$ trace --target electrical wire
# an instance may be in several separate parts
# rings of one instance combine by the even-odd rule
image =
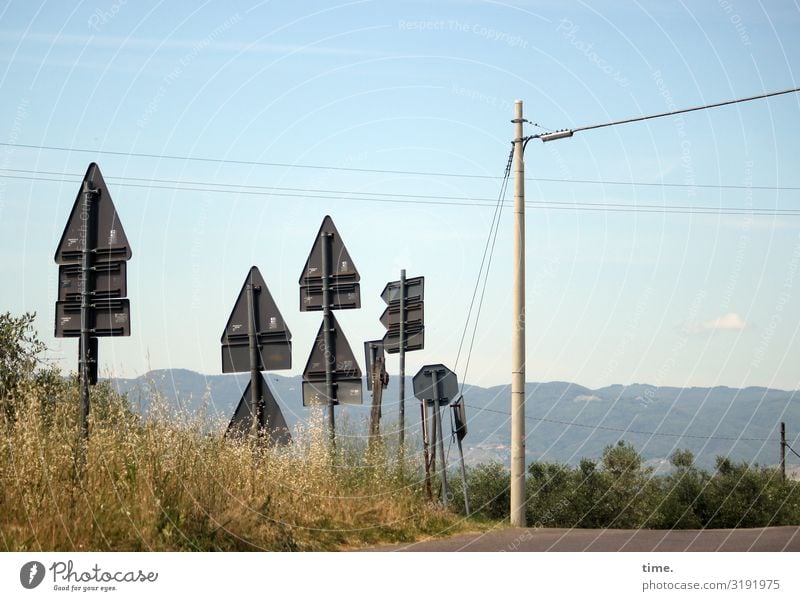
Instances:
[[[193,162],[228,164],[247,166],[257,166],[334,171],[422,176],[449,177],[497,180],[497,176],[474,174],[395,170],[347,167],[303,164],[216,158],[212,157],[195,157],[184,155],[175,155],[106,150],[71,147],[65,147],[4,142],[0,142],[0,146],[39,150],[55,151],[126,157]]]
[[[454,366],[457,371],[472,312],[477,295],[487,256],[493,236],[495,230],[499,223],[499,218],[501,213],[510,176],[511,166],[513,158],[513,145],[509,155],[497,201],[484,248],[475,284],[469,306],[466,320],[458,348]],[[462,379],[462,392],[463,390],[463,377]]]
[[[295,198],[312,198],[324,200],[342,200],[385,203],[414,204],[465,207],[491,207],[496,206],[487,202],[473,201],[465,197],[439,197],[427,195],[407,195],[383,193],[369,193],[357,191],[311,190],[304,192],[302,188],[273,188],[264,187],[260,190],[207,188],[116,182],[115,186],[186,192],[233,194],[252,196],[271,196]],[[529,201],[525,203],[526,208],[568,211],[595,211],[618,213],[628,213],[732,215],[779,216],[800,216],[800,209],[776,209],[729,206],[673,205],[628,205],[620,203],[607,203],[552,201]],[[79,180],[58,179],[28,175],[9,175],[0,173],[0,178],[59,183],[79,184]],[[358,195],[360,197],[346,196],[341,194]],[[210,184],[222,186],[226,184]],[[460,198],[464,200],[449,200]]]
[[[492,242],[484,275],[483,286],[478,304],[474,325],[464,370],[460,392],[463,394],[464,385],[467,377],[476,336],[487,285],[498,233],[499,231],[499,214],[498,221],[493,234],[492,238]],[[511,168],[511,162],[513,159],[513,146],[512,153],[510,157],[506,172],[507,178],[501,192],[503,199],[506,191]]]
[[[129,152],[14,143],[10,142],[0,142],[0,146],[42,150],[83,153],[141,158],[159,158],[210,163],[247,165],[333,171],[347,171],[385,174],[496,180],[503,179],[499,176],[445,172],[431,172],[341,167],[305,164],[277,163],[203,157],[194,157],[174,155],[160,155],[149,153],[133,153]],[[660,187],[711,189],[729,189],[771,191],[800,191],[800,186],[737,185],[701,183],[697,184],[614,180],[578,179],[538,177],[526,177],[527,181],[555,183],[627,186]],[[158,179],[118,177],[108,179],[122,179],[168,183],[183,183],[178,180],[162,180]],[[237,184],[220,184],[191,182],[200,185],[223,185],[236,188]],[[82,177],[82,174],[63,174],[51,172],[40,172],[52,175],[66,175]],[[3,169],[7,171],[32,172],[25,170]]]
[[[785,447],[787,448],[794,454],[799,458],[800,458],[800,454],[797,453],[788,443],[784,443]]]
[[[654,114],[618,120],[552,132],[537,134],[523,138],[524,141],[535,139],[542,139],[545,141],[554,134],[563,133],[570,135],[578,132],[648,120],[719,107],[782,95],[793,93],[800,91],[800,87],[796,87],[783,90],[730,100]]]

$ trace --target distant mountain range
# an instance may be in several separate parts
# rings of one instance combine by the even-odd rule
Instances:
[[[604,448],[622,439],[631,442],[648,462],[656,468],[667,466],[667,459],[675,449],[691,449],[699,467],[712,467],[716,456],[725,455],[733,460],[772,466],[778,462],[780,421],[787,423],[787,442],[800,452],[800,392],[754,387],[739,389],[725,387],[701,388],[656,387],[645,384],[615,385],[595,390],[567,382],[527,383],[526,388],[527,460],[540,459],[575,464],[582,458],[599,458]],[[236,407],[249,378],[248,374],[207,376],[186,369],[156,370],[135,379],[113,379],[113,384],[120,392],[127,393],[133,407],[144,413],[150,410],[154,390],[168,406],[194,414],[203,410],[221,431]],[[464,441],[466,459],[472,464],[494,460],[507,462],[509,454],[509,386],[485,388],[466,385],[463,391],[467,406],[468,434]],[[300,376],[288,377],[270,374],[265,375],[291,429],[307,419],[311,410],[302,407]],[[355,433],[366,434],[371,398],[364,388],[364,405],[337,407],[337,426],[344,424]],[[396,431],[398,407],[398,377],[393,377],[384,393],[382,429],[385,433]],[[420,440],[420,404],[413,396],[411,378],[406,379],[406,419],[409,439]],[[787,452],[787,464],[797,464],[800,460]],[[450,417],[445,417],[445,438],[449,430]]]

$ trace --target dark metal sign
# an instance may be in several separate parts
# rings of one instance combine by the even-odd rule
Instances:
[[[94,267],[95,287],[94,294],[95,298],[119,298],[127,296],[127,273],[125,261],[99,262]],[[59,301],[80,301],[82,272],[80,264],[65,264],[59,266]]]
[[[320,380],[324,381],[326,372],[326,361],[329,354],[334,356],[334,372],[336,377],[354,377],[361,378],[362,374],[349,344],[334,315],[332,319],[333,349],[326,348],[324,338],[323,325],[320,326],[303,373],[304,378],[308,380]]]
[[[89,184],[91,188],[97,191],[96,201],[96,244],[94,249],[96,261],[129,260],[132,255],[130,246],[107,187],[99,168],[95,163],[90,163],[83,181]],[[60,265],[80,262],[82,255],[82,245],[87,232],[87,216],[83,208],[83,188],[80,189],[55,254],[55,261]]]
[[[385,357],[383,343],[382,339],[364,342],[365,354],[365,371],[368,391],[372,391],[372,383],[373,361],[380,360],[383,369],[381,375],[382,389],[388,388],[389,377],[385,370]]]
[[[332,348],[328,348],[325,342],[324,323],[320,326],[303,373],[303,404],[307,406],[319,404],[328,405],[329,401],[326,391],[326,368],[329,357],[333,357],[333,365],[332,374],[335,391],[334,403],[362,404],[362,387],[361,383],[362,373],[350,346],[335,317],[331,315],[332,326],[331,341]]]
[[[336,398],[334,404],[338,405],[345,404],[357,404],[359,405],[363,403],[363,397],[361,377],[356,378],[338,378],[335,384],[336,388]],[[328,397],[326,393],[326,384],[324,379],[320,381],[304,381],[302,384],[303,406],[329,406]]]
[[[456,374],[442,364],[424,365],[413,378],[413,386],[415,397],[421,401],[438,402],[439,404],[448,403],[456,398],[459,393],[457,378]]]
[[[130,336],[130,305],[128,299],[97,299],[92,304],[89,319],[89,329],[92,337]],[[55,337],[78,337],[81,333],[81,301],[57,301],[56,309]]]
[[[387,283],[381,294],[382,298],[388,305],[381,316],[380,321],[388,331],[383,337],[385,352],[392,354],[409,351],[420,350],[424,348],[424,277],[421,276]]]
[[[409,351],[420,350],[424,348],[424,327],[420,324],[406,324],[403,338],[405,339],[405,351]],[[400,335],[399,326],[394,326],[388,330],[383,339],[385,351],[390,354],[400,353]]]
[[[453,413],[455,429],[455,433],[459,441],[463,440],[467,434],[467,421],[465,409],[465,404],[463,396],[459,396],[457,400],[450,405],[452,409]]]
[[[405,297],[407,301],[424,301],[424,277],[420,276],[421,277],[407,278],[405,282],[406,292]],[[381,298],[388,304],[399,303],[400,299],[401,281],[394,281],[387,283],[381,294]]]
[[[391,305],[386,308],[380,318],[380,321],[388,330],[400,325],[401,315],[401,308],[398,302],[396,305]],[[424,323],[424,307],[422,302],[417,301],[407,303],[406,308],[406,323],[410,325],[417,323],[421,324]]]
[[[254,314],[259,363],[257,367],[259,371],[287,369],[291,369],[291,334],[258,268],[253,266],[246,277],[221,337],[222,351],[222,367],[223,373],[250,371],[247,286],[252,284],[254,292]]]
[[[260,371],[291,369],[291,344],[279,341],[273,342],[260,340],[258,351],[258,364],[256,368]],[[243,342],[222,346],[222,373],[232,373],[250,371],[249,345],[247,339]]]
[[[316,311],[323,310],[322,301],[322,283],[325,270],[323,264],[323,236],[330,237],[330,264],[328,269],[332,295],[338,297],[332,300],[333,305],[328,309],[345,308],[360,308],[360,276],[344,243],[330,216],[325,216],[300,277],[300,311]]]
[[[340,284],[332,285],[330,290],[331,304],[330,309],[334,310],[345,309],[355,309],[360,308],[360,295],[358,283],[342,283]],[[312,286],[300,286],[300,311],[319,311],[323,310],[323,289],[321,285],[316,285]]]
[[[252,382],[249,382],[239,402],[227,429],[226,436],[244,436],[251,432],[254,426],[260,423],[264,424],[269,441],[272,445],[285,446],[291,443],[291,435],[280,407],[266,381],[262,375],[261,388],[262,396],[259,406],[254,407],[251,401],[251,390]],[[258,415],[259,410],[263,415]]]

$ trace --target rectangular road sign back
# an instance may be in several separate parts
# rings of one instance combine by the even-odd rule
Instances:
[[[360,285],[357,283],[340,283],[331,286],[331,310],[348,309],[356,309],[361,307],[360,296]],[[322,285],[300,285],[300,312],[313,311],[323,311],[323,294]]]
[[[268,340],[259,335],[258,339],[258,351],[257,355],[259,363],[258,367],[259,371],[265,371],[291,369],[291,342],[285,340]],[[245,340],[222,345],[222,373],[229,373],[250,371],[249,340]]]
[[[362,404],[362,382],[360,377],[356,378],[339,378],[335,384],[336,388],[337,404]],[[325,405],[329,405],[326,390],[326,384],[324,378],[320,381],[306,381],[302,382],[303,406]]]
[[[406,292],[405,296],[407,300],[411,300],[424,301],[424,277],[420,276],[419,277],[409,278],[405,279],[406,285]],[[381,294],[381,298],[388,304],[396,303],[400,301],[400,291],[401,285],[399,279],[398,281],[388,282]]]
[[[94,298],[122,298],[127,296],[126,261],[114,261],[112,262],[96,262],[94,269],[95,279]],[[64,264],[59,266],[59,288],[58,301],[80,301],[82,272],[80,264]]]
[[[130,305],[128,299],[98,299],[93,302],[90,312],[90,321],[89,326],[93,337],[121,336],[130,336]],[[81,302],[57,301],[56,309],[55,337],[80,337],[81,323]]]
[[[404,332],[406,340],[405,350],[408,351],[420,350],[424,348],[424,326],[420,325],[408,324]],[[394,327],[385,333],[383,340],[385,352],[391,354],[395,354],[400,352],[400,343],[399,328]]]
[[[399,326],[400,321],[401,308],[399,302],[398,304],[387,306],[380,318],[380,322],[388,329],[392,329],[395,326]],[[424,307],[422,302],[417,301],[412,303],[408,303],[406,309],[406,325],[411,324],[416,322],[420,324],[424,323]]]

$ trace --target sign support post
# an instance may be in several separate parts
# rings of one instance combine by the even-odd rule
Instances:
[[[432,385],[434,400],[433,406],[434,414],[434,421],[436,425],[437,444],[439,451],[439,457],[441,464],[440,468],[442,487],[442,501],[444,506],[447,507],[449,497],[448,492],[445,455],[444,450],[442,427],[442,419],[440,405],[439,401],[440,395],[439,379],[438,370],[432,369],[430,374],[432,381]]]
[[[322,265],[323,321],[325,352],[325,377],[328,412],[329,437],[331,444],[335,449],[335,415],[334,411],[335,399],[335,386],[333,380],[333,374],[335,367],[336,350],[334,344],[332,333],[330,288],[331,268],[330,256],[331,252],[331,234],[327,232],[322,232]]]
[[[453,429],[451,434],[456,438],[460,459],[460,463],[465,512],[468,517],[471,514],[468,497],[468,491],[467,476],[464,457],[462,442],[467,433],[467,423],[465,409],[465,401],[463,395],[459,395],[459,399],[450,404],[452,410],[451,419]]]
[[[400,278],[400,297],[401,301],[400,306],[399,341],[399,447],[399,451],[402,458],[404,451],[405,415],[405,352],[406,348],[405,335],[406,309],[406,271],[402,268]]]
[[[261,437],[264,432],[264,423],[261,398],[261,379],[260,364],[258,356],[258,347],[256,326],[255,295],[256,288],[252,280],[252,273],[251,271],[246,288],[248,311],[248,339],[250,370],[250,407],[253,418],[252,426],[256,428],[257,436]]]
[[[81,292],[79,358],[80,370],[80,425],[83,444],[89,439],[89,423],[90,401],[89,390],[91,353],[90,348],[91,328],[93,305],[94,279],[94,258],[96,243],[95,195],[99,192],[94,187],[91,181],[85,181],[83,185],[83,209],[81,215],[83,221],[82,242]]]
[[[425,482],[428,499],[432,501],[431,464],[432,463],[431,454],[429,451],[429,443],[432,438],[429,434],[427,420],[427,409],[425,401],[420,401],[422,431],[423,439],[423,455],[425,466]]]

